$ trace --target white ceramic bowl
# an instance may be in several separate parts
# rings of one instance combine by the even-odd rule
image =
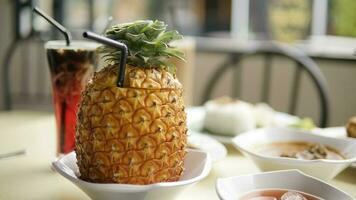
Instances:
[[[310,132],[293,129],[283,128],[264,128],[250,131],[243,134],[239,135],[233,139],[234,146],[240,150],[244,155],[248,157],[263,171],[268,171],[288,169],[298,169],[308,174],[325,180],[329,180],[333,178],[352,163],[356,161],[356,140],[333,138],[312,134]],[[316,160],[302,160],[290,158],[276,157],[267,156],[256,153],[254,147],[259,144],[274,142],[281,142],[284,141],[303,141],[320,143],[335,148],[347,158],[343,160],[328,160],[324,159]]]
[[[85,192],[90,197],[93,199],[108,200],[126,199],[131,200],[172,199],[180,192],[188,186],[201,180],[209,174],[212,162],[208,154],[204,152],[189,149],[185,159],[185,165],[184,163],[185,170],[183,175],[179,181],[173,182],[166,182],[147,185],[116,184],[102,184],[86,182],[78,178],[78,170],[76,157],[74,152],[68,154],[56,161],[52,163],[56,171],[69,180]]]
[[[352,200],[353,198],[346,193],[320,180],[307,175],[303,173],[298,170],[284,170],[280,171],[267,172],[247,175],[245,175],[226,178],[219,178],[216,183],[216,190],[218,195],[220,199],[227,200],[237,200],[239,196],[243,195],[250,191],[268,189],[281,189],[294,190],[303,192],[308,193],[312,195],[320,197],[326,200]]]

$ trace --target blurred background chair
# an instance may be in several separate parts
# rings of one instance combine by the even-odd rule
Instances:
[[[296,64],[293,78],[291,82],[289,93],[290,97],[286,97],[283,99],[289,100],[289,106],[288,113],[295,115],[296,112],[302,71],[306,72],[310,77],[314,85],[319,98],[320,113],[319,116],[319,127],[326,127],[328,122],[329,112],[329,94],[324,76],[315,62],[301,51],[295,48],[293,48],[287,45],[273,42],[261,42],[252,46],[244,53],[231,53],[227,60],[215,71],[208,81],[203,93],[202,104],[212,98],[212,93],[217,83],[222,79],[224,74],[228,72],[228,69],[232,68],[233,77],[232,78],[232,90],[230,96],[238,99],[241,95],[241,85],[242,71],[243,69],[241,63],[243,60],[251,58],[257,55],[262,55],[263,63],[264,66],[261,84],[260,101],[261,102],[269,103],[273,65],[273,57],[280,56],[286,57]],[[306,99],[303,103],[309,103]],[[253,82],[257,80],[249,80]]]

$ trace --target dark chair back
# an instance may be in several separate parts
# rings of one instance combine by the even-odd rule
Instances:
[[[319,127],[326,127],[329,115],[329,97],[327,87],[326,80],[317,64],[303,52],[287,45],[273,42],[263,42],[254,44],[246,53],[231,53],[227,61],[222,64],[213,74],[204,90],[202,102],[203,103],[210,99],[215,86],[228,69],[234,68],[234,72],[232,82],[233,87],[232,94],[233,97],[239,97],[241,89],[241,73],[237,70],[242,67],[240,62],[255,55],[264,55],[264,69],[261,94],[261,102],[268,102],[270,88],[272,65],[272,59],[276,56],[283,56],[295,62],[296,69],[292,83],[292,87],[290,93],[291,97],[290,99],[288,112],[291,114],[295,114],[297,105],[297,98],[299,94],[299,89],[302,71],[305,71],[310,76],[312,81],[316,87],[318,93],[320,105],[320,116]]]

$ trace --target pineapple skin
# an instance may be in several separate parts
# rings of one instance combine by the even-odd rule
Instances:
[[[110,65],[95,74],[82,93],[82,101],[79,107],[76,131],[76,150],[77,162],[82,179],[90,182],[103,183],[118,183],[143,185],[152,183],[177,181],[183,173],[184,158],[186,154],[187,138],[186,116],[183,99],[183,90],[181,85],[175,77],[163,69],[133,67],[128,65],[126,67],[124,88],[116,87],[117,73],[117,65]]]

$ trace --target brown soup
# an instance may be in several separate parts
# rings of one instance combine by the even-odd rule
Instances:
[[[238,198],[238,200],[322,200],[322,198],[306,193],[298,191],[293,190],[275,189],[266,189],[262,190],[257,190],[249,192],[245,194]]]
[[[255,149],[259,154],[267,156],[282,157],[294,158],[298,159],[309,160],[321,159],[338,160],[342,160],[346,158],[337,150],[331,147],[317,143],[304,142],[296,141],[291,142],[276,142],[264,144],[261,144],[255,147]]]

